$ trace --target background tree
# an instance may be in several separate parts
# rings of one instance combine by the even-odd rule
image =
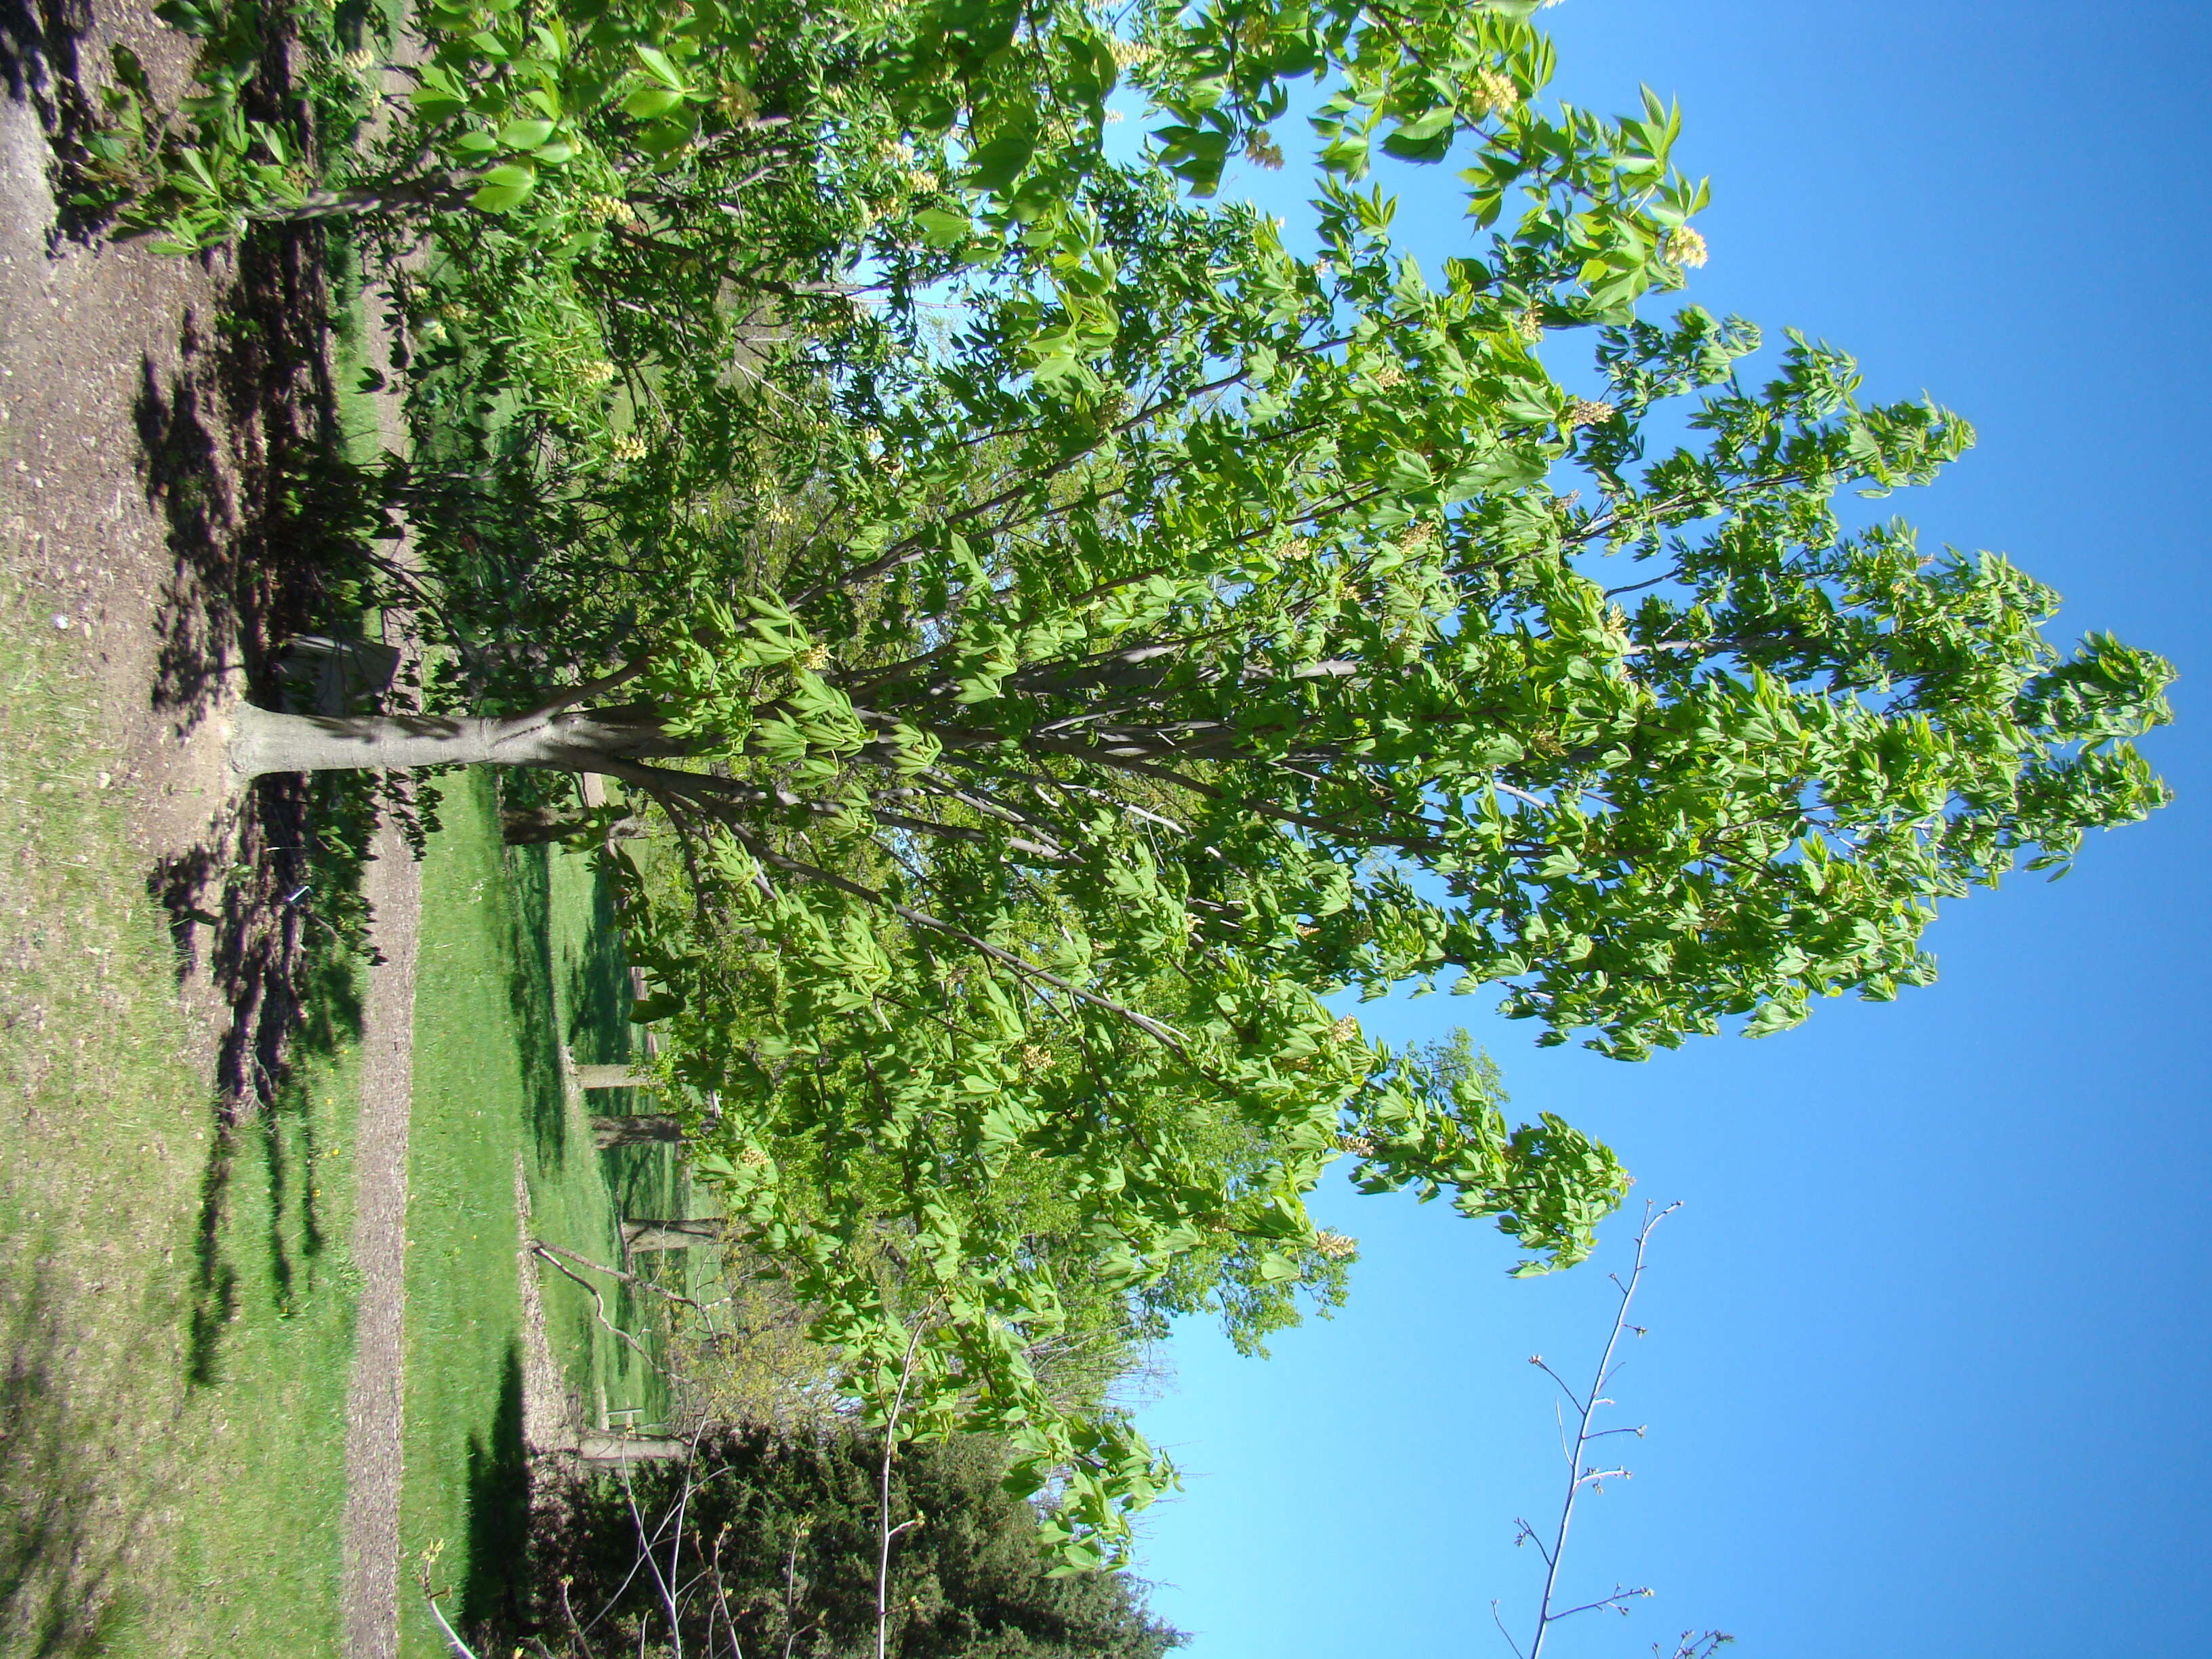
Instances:
[[[582,1474],[544,1493],[532,1542],[527,1629],[483,1634],[483,1647],[532,1635],[565,1659],[635,1650],[641,1636],[667,1642],[672,1616],[687,1651],[787,1653],[810,1659],[843,1659],[877,1652],[878,1444],[848,1431],[802,1443],[750,1431],[702,1440],[690,1461],[637,1468],[625,1478]],[[896,1516],[886,1650],[904,1659],[1158,1659],[1183,1639],[1146,1611],[1143,1585],[1123,1573],[1058,1574],[1040,1541],[1033,1506],[1000,1487],[1003,1458],[988,1442],[965,1438],[907,1449],[893,1465],[892,1510]]]

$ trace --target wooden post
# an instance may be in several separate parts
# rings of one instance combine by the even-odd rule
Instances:
[[[624,1221],[621,1226],[625,1253],[675,1249],[719,1243],[724,1236],[726,1223],[720,1218],[683,1219],[639,1219]]]
[[[683,1139],[682,1120],[669,1115],[595,1115],[591,1120],[595,1146],[600,1149],[627,1146],[679,1144]]]
[[[658,1081],[647,1074],[638,1073],[627,1065],[619,1063],[580,1065],[574,1066],[573,1073],[577,1087],[586,1091],[625,1088],[648,1089],[659,1087]]]
[[[690,1442],[678,1437],[587,1433],[579,1437],[575,1455],[583,1462],[617,1464],[627,1462],[659,1459],[681,1459],[690,1455]]]

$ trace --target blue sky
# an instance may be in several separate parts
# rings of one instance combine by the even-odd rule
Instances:
[[[2212,17],[2197,6],[1570,0],[1543,15],[1560,47],[1559,94],[1594,107],[1632,108],[1641,82],[1683,103],[1685,169],[1712,175],[1711,261],[1686,297],[1854,350],[1876,397],[1933,394],[1976,422],[1981,444],[1940,486],[1895,499],[1929,544],[2002,550],[2067,598],[2058,632],[2106,629],[2176,660],[2178,724],[2146,744],[2180,798],[2153,823],[2095,839],[2066,881],[2025,878],[1948,908],[1931,934],[1943,981],[1894,1005],[1824,1004],[1804,1029],[1756,1042],[1716,1039],[1637,1066],[1529,1045],[1529,1030],[1486,1018],[1480,997],[1382,1006],[1369,1024],[1395,1041],[1468,1022],[1502,1064],[1520,1113],[1554,1110],[1612,1142],[1639,1176],[1638,1197],[1685,1204],[1657,1238],[1619,1420],[1651,1425],[1629,1459],[1637,1478],[1584,1505],[1567,1589],[1656,1588],[1628,1621],[1592,1614],[1553,1638],[1555,1659],[1641,1654],[1686,1626],[1728,1628],[1747,1656],[2199,1655],[2209,1650],[2199,1601],[2212,1572],[2205,1413],[2212,1407],[2212,1146],[2202,1042],[2208,876],[2206,406],[2211,250],[2201,111],[2212,84]],[[1514,1516],[1553,1511],[1560,1480],[1550,1403],[1531,1352],[1583,1370],[1602,1339],[1625,1224],[1591,1269],[1512,1282],[1509,1243],[1448,1211],[1329,1191],[1316,1209],[1364,1245],[1349,1309],[1283,1338],[1272,1361],[1243,1362],[1202,1329],[1173,1344],[1176,1384],[1142,1419],[1187,1469],[1187,1492],[1146,1518],[1141,1565],[1200,1659],[1502,1653],[1489,1602],[1525,1638],[1540,1563],[1510,1547]],[[1463,245],[1449,171],[1403,179],[1402,237],[1431,254]]]

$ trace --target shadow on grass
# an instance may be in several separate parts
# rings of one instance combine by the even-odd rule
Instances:
[[[368,497],[366,478],[343,460],[321,336],[329,303],[315,235],[253,234],[239,246],[236,276],[211,327],[186,313],[173,374],[144,360],[134,412],[146,500],[166,518],[172,567],[161,594],[153,708],[184,733],[240,691],[269,707],[281,702],[277,660],[284,641],[313,628],[344,632]],[[204,975],[229,1012],[216,1060],[214,1132],[201,1181],[189,1297],[187,1370],[196,1384],[217,1381],[222,1334],[238,1309],[237,1251],[265,1248],[277,1309],[288,1311],[324,1238],[311,1177],[313,1141],[292,1067],[304,1054],[331,1055],[361,1033],[360,990],[354,958],[367,939],[359,874],[374,824],[374,787],[368,775],[265,777],[196,846],[161,857],[146,875],[147,890],[167,912],[179,981]],[[266,1239],[252,1242],[228,1231],[234,1180],[249,1168],[268,1186]]]
[[[590,919],[578,957],[569,966],[566,982],[569,1050],[580,1062],[615,1064],[629,1061],[638,1054],[638,1029],[629,1019],[632,1004],[629,975],[611,884],[603,872],[593,872]],[[605,1147],[600,1153],[600,1170],[622,1217],[660,1217],[678,1213],[672,1206],[678,1195],[678,1159],[672,1147],[647,1146]],[[665,1110],[641,1091],[624,1089],[595,1091],[590,1102],[595,1114],[611,1116]]]
[[[143,1514],[116,1515],[117,1499],[100,1485],[102,1462],[84,1455],[87,1429],[73,1421],[63,1335],[67,1319],[47,1268],[34,1265],[16,1273],[0,1297],[0,1340],[5,1346],[4,1371],[0,1371],[0,1651],[45,1659],[69,1659],[105,1652],[132,1616],[134,1603],[119,1582],[127,1576],[127,1541],[144,1523]]]
[[[526,1122],[540,1170],[558,1171],[568,1153],[568,1124],[560,1034],[555,1015],[550,867],[549,850],[541,845],[502,848],[512,906],[506,910],[510,931],[506,952],[510,967],[507,989],[514,1020],[526,1097]]]
[[[187,1376],[196,1386],[212,1386],[221,1381],[221,1348],[226,1332],[238,1315],[242,1255],[264,1249],[273,1311],[289,1317],[300,1297],[317,1288],[316,1273],[328,1242],[314,1177],[319,1146],[307,1083],[295,1074],[218,1105],[202,1178],[194,1233],[185,1354]],[[359,982],[344,959],[334,953],[317,952],[300,982],[301,1000],[291,1028],[296,1035],[289,1054],[328,1056],[360,1032]],[[258,1172],[266,1211],[259,1237],[234,1225],[233,1182],[242,1164]]]
[[[467,1441],[469,1555],[461,1605],[463,1628],[479,1632],[498,1633],[514,1631],[520,1622],[530,1528],[530,1469],[523,1431],[523,1380],[519,1346],[510,1341],[503,1362],[499,1400],[488,1441],[472,1434]]]
[[[628,1017],[631,1005],[627,963],[623,955],[611,887],[603,872],[593,871],[589,931],[578,960],[570,969],[567,987],[569,1028],[566,1037],[577,1056],[611,1063],[629,1060],[633,1033]]]

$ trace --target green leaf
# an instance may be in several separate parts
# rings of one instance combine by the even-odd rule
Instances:
[[[943,248],[956,246],[968,240],[973,231],[973,225],[967,217],[933,209],[927,209],[916,215],[916,221],[921,228],[925,242],[930,246]]]
[[[979,148],[971,157],[964,182],[971,188],[984,192],[1002,192],[1027,167],[1035,150],[1035,132],[1024,128],[1004,134]]]
[[[663,52],[651,46],[639,45],[635,49],[637,58],[664,86],[680,96],[690,90],[689,83]]]
[[[498,142],[510,150],[523,151],[533,150],[547,144],[555,131],[555,123],[548,119],[520,118],[509,122],[499,131]]]
[[[682,106],[685,100],[683,93],[659,87],[646,87],[634,91],[623,99],[622,107],[626,114],[641,120],[653,120]]]

